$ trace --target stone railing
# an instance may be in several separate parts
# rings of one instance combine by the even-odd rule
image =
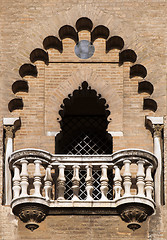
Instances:
[[[143,222],[147,217],[153,213],[155,209],[154,196],[154,176],[157,166],[157,160],[154,155],[144,150],[132,149],[123,150],[110,155],[85,155],[81,156],[77,155],[53,155],[45,151],[33,149],[26,149],[13,152],[9,159],[10,170],[12,171],[13,179],[12,178],[13,186],[13,198],[11,204],[14,214],[19,216],[22,221],[26,223],[26,227],[32,230],[38,227],[38,223],[42,221],[48,214],[63,213],[68,213],[89,214],[93,213],[102,214],[119,214],[124,221],[128,222],[128,227],[134,230],[140,227],[140,222]],[[93,178],[94,173],[97,179]]]

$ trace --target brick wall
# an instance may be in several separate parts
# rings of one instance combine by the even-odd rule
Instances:
[[[11,1],[2,1],[0,12],[0,54],[1,58],[0,69],[1,73],[0,80],[0,91],[1,105],[0,109],[1,121],[3,117],[21,117],[22,125],[20,130],[16,132],[14,148],[18,149],[30,147],[44,149],[54,154],[55,142],[54,136],[48,136],[46,132],[56,132],[60,130],[58,121],[60,105],[64,99],[80,85],[82,81],[87,81],[89,85],[104,97],[109,105],[112,120],[108,127],[108,131],[122,132],[123,136],[114,136],[114,151],[126,148],[138,148],[153,151],[152,135],[145,127],[145,116],[166,116],[166,51],[167,39],[166,32],[167,5],[166,1],[94,1],[54,1],[50,0],[46,1]],[[41,224],[40,228],[32,233],[25,228],[23,223],[19,221],[12,214],[9,206],[0,206],[0,238],[4,240],[11,239],[56,239],[65,240],[71,238],[81,240],[87,239],[91,240],[96,239],[127,239],[153,240],[166,239],[166,217],[167,209],[165,205],[157,209],[157,213],[146,221],[138,231],[132,232],[126,228],[126,224],[120,220],[118,216],[50,216]],[[64,49],[62,55],[56,50],[48,49],[50,63],[47,65],[40,61],[35,62],[38,72],[37,78],[29,76],[23,78],[29,82],[29,93],[18,92],[14,95],[11,89],[12,83],[20,79],[19,68],[22,64],[30,62],[29,57],[32,50],[36,48],[43,48],[42,43],[43,39],[50,35],[58,36],[58,31],[60,27],[66,24],[74,26],[77,19],[85,15],[90,18],[95,26],[102,24],[109,28],[111,36],[117,35],[123,38],[125,43],[124,49],[133,49],[138,57],[136,63],[144,65],[147,69],[147,75],[146,79],[154,85],[154,91],[151,97],[158,103],[158,110],[154,113],[148,110],[143,110],[143,98],[150,96],[146,93],[138,94],[138,81],[142,81],[140,77],[129,78],[130,63],[118,64],[119,50],[112,50],[106,55],[105,50],[105,39],[97,39],[94,43],[96,51],[92,58],[85,60],[80,60],[74,53],[75,41],[68,39],[63,39],[63,45]],[[9,101],[16,96],[23,98],[24,104],[23,110],[16,110],[11,113],[7,110]],[[0,193],[2,197],[3,173],[3,146],[2,142],[3,132],[1,123],[0,142],[1,159],[0,164]],[[89,32],[84,31],[79,34],[80,39],[90,39]],[[164,159],[166,159],[166,123],[165,126],[165,142]],[[166,160],[164,167],[165,189],[166,194],[166,173]]]

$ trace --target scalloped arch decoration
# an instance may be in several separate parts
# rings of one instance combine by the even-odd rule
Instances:
[[[44,61],[45,63],[46,64],[47,64],[49,60],[48,53],[42,49],[38,48],[37,48],[33,50],[30,55],[30,61],[33,63],[38,60]]]
[[[154,89],[153,85],[148,81],[144,80],[146,81],[142,81],[138,83],[138,93],[142,93],[145,92],[151,95],[153,93]]]
[[[80,97],[85,98],[86,95],[89,98],[93,99],[94,103],[94,105],[88,106],[90,107],[89,112],[89,114],[88,113],[88,107],[85,108],[79,108],[78,110],[80,115],[84,115],[85,113],[85,112],[89,115],[93,114],[96,115],[98,109],[98,114],[108,117],[110,115],[110,111],[108,110],[109,106],[106,102],[106,101],[102,96],[101,94],[98,94],[96,90],[91,88],[86,81],[85,81],[81,83],[81,86],[80,86],[71,93],[73,94],[69,94],[68,97],[63,100],[63,104],[60,105],[61,108],[59,112],[59,115],[63,118],[65,114],[71,115],[71,111],[74,106],[75,109],[76,103],[75,97],[76,98]],[[78,112],[77,113],[78,115]]]
[[[137,76],[141,76],[139,77],[145,78],[147,74],[147,70],[146,69],[143,65],[140,64],[137,64],[133,65],[130,69],[130,78]]]
[[[76,43],[79,41],[78,32],[74,29],[75,28],[69,25],[66,25],[62,26],[59,30],[59,36],[61,40],[66,39],[64,38],[69,38],[73,39]]]
[[[13,99],[9,102],[8,107],[9,111],[12,112],[12,111],[21,109],[22,111],[23,107],[23,102],[22,98],[15,98]]]
[[[76,28],[78,32],[83,31],[81,30],[86,30],[91,32],[92,28],[93,28],[93,24],[91,20],[90,19],[86,17],[81,17],[83,18],[79,18],[76,22]]]
[[[108,28],[103,25],[99,25],[95,27],[91,33],[91,40],[92,44],[97,38],[102,38],[107,39],[109,36],[110,32]]]
[[[118,94],[116,90],[113,86],[109,85],[108,86],[103,82],[101,77],[97,75],[97,73],[90,68],[88,68],[86,72],[82,69],[78,71],[73,72],[71,76],[67,81],[63,82],[60,84],[58,86],[52,93],[47,100],[48,107],[49,106],[53,106],[48,109],[46,109],[46,119],[48,119],[51,113],[52,117],[52,121],[56,123],[58,118],[60,121],[60,118],[59,111],[64,99],[65,99],[72,94],[74,90],[81,86],[82,82],[86,81],[92,89],[95,89],[98,94],[103,93],[102,98],[106,99],[108,105],[109,105],[108,109],[112,114],[112,116],[108,115],[108,120],[110,121],[112,117],[112,121],[109,124],[111,127],[112,125],[117,126],[122,126],[123,122],[122,119],[123,111],[121,106],[123,106],[123,102],[121,97]],[[53,116],[53,112],[54,110],[55,114]],[[118,108],[120,108],[120,111],[118,111]]]
[[[60,41],[57,37],[53,36],[50,36],[46,37],[43,41],[43,45],[46,50],[47,50],[51,48],[57,49],[61,54],[63,52],[63,48],[62,41]]]
[[[106,52],[107,54],[110,50],[115,49],[121,50],[124,46],[124,41],[121,37],[117,36],[113,36],[109,38],[106,42]]]
[[[15,81],[12,85],[12,90],[14,94],[18,92],[28,92],[29,89],[28,82],[24,80],[19,80]]]
[[[43,42],[44,49],[37,48],[32,51],[30,55],[30,61],[33,63],[38,60],[43,61],[47,64],[49,63],[49,58],[47,50],[51,48],[57,49],[61,54],[63,51],[63,44],[62,40],[66,38],[72,38],[77,44],[79,40],[78,32],[83,31],[81,30],[86,30],[90,32],[92,44],[97,38],[102,38],[106,40],[106,54],[113,49],[117,49],[121,51],[119,54],[119,61],[120,65],[126,62],[136,63],[137,56],[135,52],[131,49],[124,49],[124,40],[119,36],[110,36],[110,32],[108,28],[104,25],[100,25],[93,27],[93,22],[89,18],[85,17],[80,17],[76,22],[75,28],[70,25],[66,25],[62,26],[59,30],[59,38],[55,36],[49,36],[44,39]],[[148,82],[146,83],[140,83],[138,87],[138,91],[139,93],[143,92],[147,92],[151,95],[154,90],[150,82],[144,80],[147,74],[147,70],[143,65],[139,64],[134,64],[136,65],[131,66],[129,76],[131,78],[138,76],[143,78],[143,82]],[[22,78],[27,75],[31,76],[36,77],[38,73],[36,65],[29,63],[25,63],[19,68],[19,73]],[[14,93],[21,91],[28,92],[28,83],[18,82],[18,80],[14,83],[12,88]],[[157,107],[157,102],[155,107],[148,108],[152,111],[156,111]],[[9,108],[14,110],[19,108],[19,103],[17,108]],[[143,102],[143,109],[146,109],[145,105]],[[91,83],[88,81],[89,85]]]
[[[144,110],[150,110],[154,112],[157,110],[157,105],[156,101],[150,98],[144,98],[144,102],[143,107]]]
[[[135,52],[133,50],[129,49],[127,49],[123,50],[121,53],[120,51],[119,58],[120,63],[129,62],[133,63],[137,60],[137,56]]]
[[[36,66],[32,64],[26,64],[28,63],[24,64],[20,67],[19,72],[19,73],[22,78],[26,76],[27,75],[35,77],[37,77],[37,70]]]

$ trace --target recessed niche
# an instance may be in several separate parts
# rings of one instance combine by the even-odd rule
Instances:
[[[89,18],[85,17],[81,17],[83,18],[79,18],[76,23],[76,28],[78,32],[84,30],[91,31],[93,26],[93,23],[92,22]]]
[[[94,42],[97,38],[101,38],[106,39],[109,37],[110,32],[108,28],[102,25],[99,25],[95,27],[91,33],[91,42]]]
[[[57,37],[53,36],[49,36],[45,38],[43,42],[43,45],[46,50],[50,49],[51,48],[57,49],[61,54],[63,52],[63,48],[62,41],[60,41]]]
[[[78,34],[74,28],[72,26],[68,25],[66,25],[62,26],[59,30],[59,36],[61,40],[66,39],[64,38],[69,38],[73,39],[77,44],[78,40]]]
[[[133,65],[130,69],[130,78],[132,78],[136,76],[138,76],[144,78],[145,78],[147,74],[147,70],[146,69],[143,65],[139,64],[137,64]]]
[[[138,85],[138,93],[142,93],[145,92],[151,95],[153,93],[154,89],[153,85],[148,81],[141,81],[143,82],[139,82]]]
[[[124,42],[122,38],[118,36],[113,36],[109,38],[106,42],[106,52],[107,54],[110,50],[114,49],[118,49],[121,50],[124,46]]]
[[[154,112],[157,110],[157,104],[155,100],[149,98],[145,98],[144,101],[143,106],[143,110],[150,110]]]
[[[136,61],[137,57],[136,53],[132,50],[130,49],[126,49],[122,51],[119,56],[120,62],[121,63],[126,62],[130,62],[134,63]]]
[[[75,52],[76,56],[77,56],[82,59],[87,59],[93,56],[95,49],[92,43],[87,40],[83,40],[79,41],[75,46],[75,50],[74,48]]]
[[[28,76],[32,76],[37,77],[37,69],[35,65],[29,64],[24,64],[20,67],[19,72],[20,76],[23,77]]]
[[[21,109],[22,111],[23,107],[23,102],[22,98],[15,98],[13,99],[9,102],[8,107],[9,111],[11,112],[15,110]]]
[[[18,80],[14,82],[12,86],[12,90],[14,94],[18,92],[28,92],[29,87],[28,86],[28,82],[24,80]]]

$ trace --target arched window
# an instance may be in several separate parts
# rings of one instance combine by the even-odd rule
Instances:
[[[68,98],[64,99],[63,104],[59,113],[62,119],[60,123],[62,131],[57,135],[56,140],[56,145],[55,150],[57,154],[67,154],[82,155],[105,154],[111,154],[113,150],[112,137],[107,131],[108,121],[107,119],[110,114],[109,110],[107,110],[109,106],[106,104],[106,100],[99,95],[97,95],[97,92],[89,87],[87,82],[84,81],[79,89],[74,91],[73,94],[68,96]],[[92,172],[92,176],[94,180],[93,185],[94,185],[93,196],[94,199],[97,200],[101,198],[100,184],[101,170],[99,169],[94,169]],[[67,200],[72,199],[73,193],[72,189],[72,185],[73,169],[65,169],[66,181],[66,189],[64,195]],[[83,200],[86,199],[87,194],[86,189],[86,184],[85,180],[86,176],[86,170],[81,168],[79,173],[80,181],[80,187],[79,198]],[[110,168],[108,171],[108,176],[110,176],[108,184],[109,189],[108,192],[108,198],[111,199],[113,198],[113,194],[112,171]]]
[[[97,92],[89,87],[86,81],[82,83],[81,87],[73,92],[73,95],[69,95],[68,98],[64,99],[63,104],[59,113],[62,119],[60,123],[62,131],[57,135],[56,139],[56,143],[55,152],[61,154],[73,154],[82,155],[103,154],[111,154],[113,146],[112,145],[112,137],[106,130],[109,123],[107,119],[110,114],[109,110],[107,110],[108,106],[105,99],[100,97],[102,96],[97,94]]]

